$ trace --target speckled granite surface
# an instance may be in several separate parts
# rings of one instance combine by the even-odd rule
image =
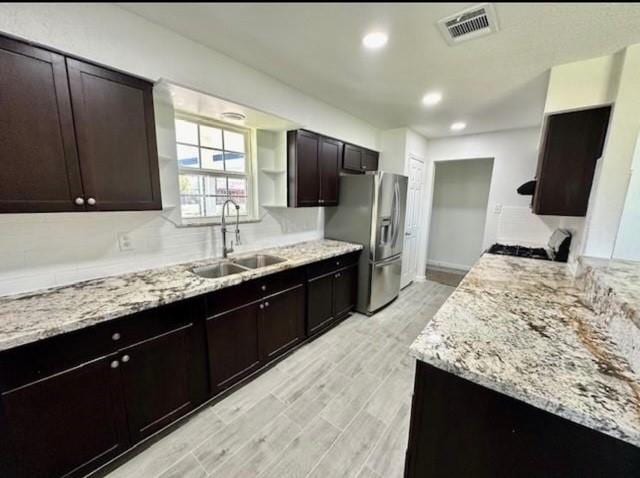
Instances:
[[[20,295],[0,297],[0,351],[131,314],[135,312],[213,291],[269,274],[362,249],[360,245],[331,240],[317,240],[242,254],[236,257],[241,257],[258,253],[275,255],[284,258],[285,262],[217,279],[206,279],[191,273],[194,267],[216,263],[221,259],[202,261],[77,283],[73,285]]]
[[[599,313],[603,321],[636,372],[640,373],[640,263],[632,261],[611,260],[587,257],[581,257],[579,261],[580,269],[580,281],[584,291],[586,301],[595,311]]]
[[[416,358],[491,389],[640,447],[640,376],[635,374],[602,320],[583,300],[583,293],[564,264],[526,259],[485,254],[473,268],[412,345],[410,349]]]

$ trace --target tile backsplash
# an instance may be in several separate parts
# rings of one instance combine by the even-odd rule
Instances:
[[[158,211],[145,212],[18,214],[0,215],[0,295],[26,292],[94,278],[159,267],[177,263],[219,256],[221,248],[220,226],[178,228]],[[239,252],[321,238],[323,234],[323,212],[321,208],[262,210],[262,221],[240,225],[242,245],[235,249]],[[120,239],[123,234],[129,237],[129,250],[121,250]]]

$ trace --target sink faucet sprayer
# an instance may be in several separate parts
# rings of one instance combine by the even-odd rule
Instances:
[[[232,203],[235,207],[236,211],[236,221],[235,234],[236,246],[241,244],[240,238],[239,223],[239,212],[240,206],[236,202],[231,199],[227,199],[223,204],[222,209],[221,227],[222,237],[222,253],[224,258],[227,258],[228,253],[232,253],[234,251],[233,246],[233,239],[229,248],[227,248],[226,243],[226,235],[227,231],[226,224],[226,217],[225,213],[226,209],[228,203]]]

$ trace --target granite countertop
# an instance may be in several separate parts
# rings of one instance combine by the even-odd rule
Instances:
[[[412,353],[417,359],[486,387],[634,445],[640,447],[640,376],[635,373],[610,333],[604,320],[583,301],[583,293],[564,264],[536,260],[484,254],[411,346]]]
[[[181,264],[173,266],[76,283],[72,285],[24,294],[0,297],[0,351],[131,314],[140,311],[228,287],[252,279],[362,249],[362,245],[323,239],[235,255],[230,258],[259,254],[269,254],[285,258],[285,262],[216,279],[203,278],[191,272],[192,268],[219,262],[220,258]]]

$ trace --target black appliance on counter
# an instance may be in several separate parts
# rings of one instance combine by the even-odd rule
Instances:
[[[571,241],[572,236],[570,232],[564,229],[556,229],[553,233],[548,242],[547,247],[543,248],[535,248],[517,245],[506,245],[497,243],[491,246],[487,252],[493,254],[513,256],[544,260],[548,260],[560,262],[567,262],[569,254]]]

